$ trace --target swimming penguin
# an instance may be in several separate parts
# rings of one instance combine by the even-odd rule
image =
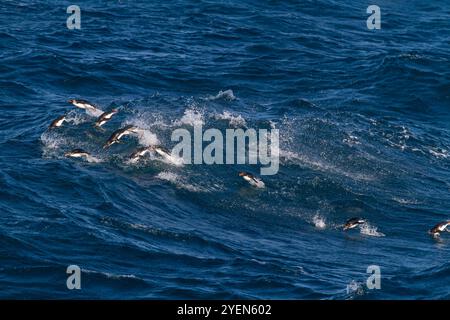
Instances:
[[[101,159],[99,159],[91,155],[87,152],[82,149],[75,149],[73,150],[65,153],[66,158],[67,157],[74,158],[82,158],[87,161],[91,163],[97,163],[101,162]]]
[[[249,173],[245,172],[239,172],[239,176],[243,177],[243,179],[247,181],[251,185],[258,188],[264,188],[265,186],[264,182],[259,178],[256,177]]]
[[[90,156],[90,154],[82,149],[75,149],[73,150],[65,153],[66,158],[67,157],[76,158],[86,158]]]
[[[95,125],[95,127],[99,128],[111,119],[113,115],[117,114],[119,110],[115,109],[110,110],[112,111],[108,111],[101,114],[96,121],[94,125]]]
[[[430,228],[429,232],[433,237],[437,237],[440,236],[440,233],[445,231],[450,232],[450,229],[448,229],[450,226],[450,221],[446,221],[438,224],[431,229]]]
[[[104,149],[109,147],[114,144],[120,142],[120,140],[123,136],[138,133],[140,132],[140,129],[133,126],[133,125],[129,125],[125,127],[117,130],[112,134],[103,147]]]
[[[355,228],[359,225],[366,223],[366,221],[364,219],[360,218],[352,218],[346,222],[343,228],[344,231]]]
[[[144,156],[151,151],[149,147],[140,147],[132,153],[129,157],[129,162],[134,163],[140,160],[140,158]]]
[[[171,151],[160,145],[149,146],[149,150],[155,152],[167,161],[174,165],[178,166],[182,166],[183,164],[183,160],[182,158],[178,158],[173,156]]]
[[[150,146],[149,149],[156,152],[157,153],[161,156],[166,158],[171,156],[171,152],[167,149],[162,146],[158,145],[154,145],[156,146]]]
[[[53,121],[52,122],[49,127],[51,129],[59,127],[63,126],[62,125],[66,120],[66,116],[64,115],[59,117]]]
[[[103,113],[103,111],[93,104],[85,100],[81,100],[71,99],[67,101],[75,106],[76,107],[85,110],[89,115],[98,117],[102,115]]]

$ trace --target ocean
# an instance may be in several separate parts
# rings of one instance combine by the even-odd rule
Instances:
[[[297,1],[209,0],[163,1],[75,1],[2,1],[0,10],[0,299],[450,299],[450,233],[435,239],[427,233],[431,227],[450,218],[450,1],[347,1],[337,0]],[[273,175],[260,175],[260,164],[173,164],[152,155],[133,165],[125,158],[140,145],[160,144],[172,149],[171,133],[179,127],[191,131],[197,124],[206,129],[279,129],[279,171]],[[120,111],[100,130],[93,127],[94,117],[68,103],[69,99],[85,99],[105,111],[116,108]],[[145,136],[129,137],[107,149],[101,148],[113,131],[130,124],[145,130]],[[374,4],[380,7],[380,29],[369,29],[367,7]],[[79,147],[95,156],[96,162],[64,157],[66,152]],[[250,172],[264,180],[265,188],[254,188],[238,175],[241,170]],[[69,5],[79,6],[80,29],[67,27]],[[67,267],[78,266],[80,289],[69,289]],[[342,225],[352,217],[362,217],[367,223],[345,232]],[[67,121],[59,128],[49,129],[49,123],[64,114]]]

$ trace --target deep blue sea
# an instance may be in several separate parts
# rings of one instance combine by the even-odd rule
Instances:
[[[450,299],[450,233],[436,241],[427,232],[433,225],[450,218],[450,2],[417,0],[377,1],[310,0],[294,1],[221,0],[157,1],[17,1],[0,1],[0,298],[16,299]],[[129,123],[150,131],[164,146],[174,147],[169,135],[176,127],[190,129],[199,122],[205,128],[277,128],[280,133],[280,171],[275,175],[262,177],[267,188],[255,189],[237,175],[241,169],[259,175],[259,165],[174,165],[150,158],[137,165],[128,165],[123,159],[141,143],[132,137],[106,150],[101,147],[113,131]],[[71,98],[88,100],[104,110],[119,108],[120,112],[99,131],[91,126],[95,119],[68,103]],[[81,30],[68,30],[66,7],[74,4],[81,8]],[[381,30],[368,30],[366,7],[374,4],[381,8]],[[69,290],[66,285],[68,265],[81,267],[81,290]],[[97,163],[65,158],[64,152],[81,147],[101,160]],[[380,266],[381,289],[369,289],[366,284],[368,265]],[[344,232],[342,224],[354,216],[368,220],[364,227]],[[68,120],[62,127],[48,130],[50,122],[66,113]]]

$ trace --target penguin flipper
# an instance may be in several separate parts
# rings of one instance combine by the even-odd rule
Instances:
[[[94,125],[95,129],[99,131],[104,132],[107,130],[105,129],[100,126]]]

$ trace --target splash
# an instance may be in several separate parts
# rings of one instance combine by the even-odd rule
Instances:
[[[157,135],[150,130],[150,126],[140,115],[140,117],[127,120],[121,126],[132,125],[136,127],[140,129],[136,135],[138,139],[139,144],[143,146],[159,145],[160,143],[159,139],[158,139]]]
[[[285,160],[293,163],[299,165],[303,165],[313,169],[325,172],[329,172],[335,174],[344,176],[354,180],[371,181],[376,179],[372,176],[361,173],[349,172],[330,164],[317,160],[310,158],[305,155],[301,155],[294,152],[284,150],[280,149],[279,153],[281,158]]]
[[[41,135],[40,139],[43,146],[42,152],[42,156],[45,158],[54,158],[58,157],[60,149],[68,144],[68,143],[67,139],[51,132],[46,131]]]
[[[209,100],[217,100],[222,99],[230,101],[232,101],[236,99],[236,97],[231,89],[227,89],[229,90],[222,91],[222,90],[215,96],[210,96],[206,99]]]
[[[89,119],[84,115],[74,111],[75,110],[71,110],[66,116],[66,121],[74,125],[78,125],[89,121],[92,119]]]
[[[159,173],[156,177],[161,180],[163,180],[169,182],[173,184],[178,188],[193,192],[204,192],[206,191],[201,188],[185,182],[180,175],[168,171],[164,171],[164,172]]]
[[[325,229],[326,227],[326,223],[324,218],[317,214],[313,218],[313,222],[316,228],[321,229]]]
[[[160,144],[159,140],[155,134],[148,130],[144,129],[143,129],[137,134],[138,140],[140,145],[148,147],[147,146],[157,145]]]
[[[90,163],[98,163],[102,162],[102,160],[96,157],[89,155],[86,157],[86,161]]]
[[[185,110],[183,117],[181,119],[174,121],[175,125],[181,125],[198,126],[202,126],[204,123],[204,118],[203,114],[199,111],[193,108],[190,108]]]
[[[246,120],[240,115],[234,115],[227,111],[225,111],[221,114],[215,115],[215,118],[219,120],[225,120],[229,121],[229,124],[234,127],[245,127],[246,125]]]
[[[369,236],[379,237],[383,237],[386,235],[382,233],[377,231],[377,227],[371,226],[370,224],[366,223],[367,224],[363,224],[360,229],[360,233]]]
[[[343,139],[342,142],[350,146],[357,145],[361,144],[361,143],[358,138],[358,137],[352,135],[348,135],[348,137]]]
[[[99,109],[90,110],[92,109],[86,109],[86,114],[87,114],[93,117],[98,117],[100,116],[105,112]]]

